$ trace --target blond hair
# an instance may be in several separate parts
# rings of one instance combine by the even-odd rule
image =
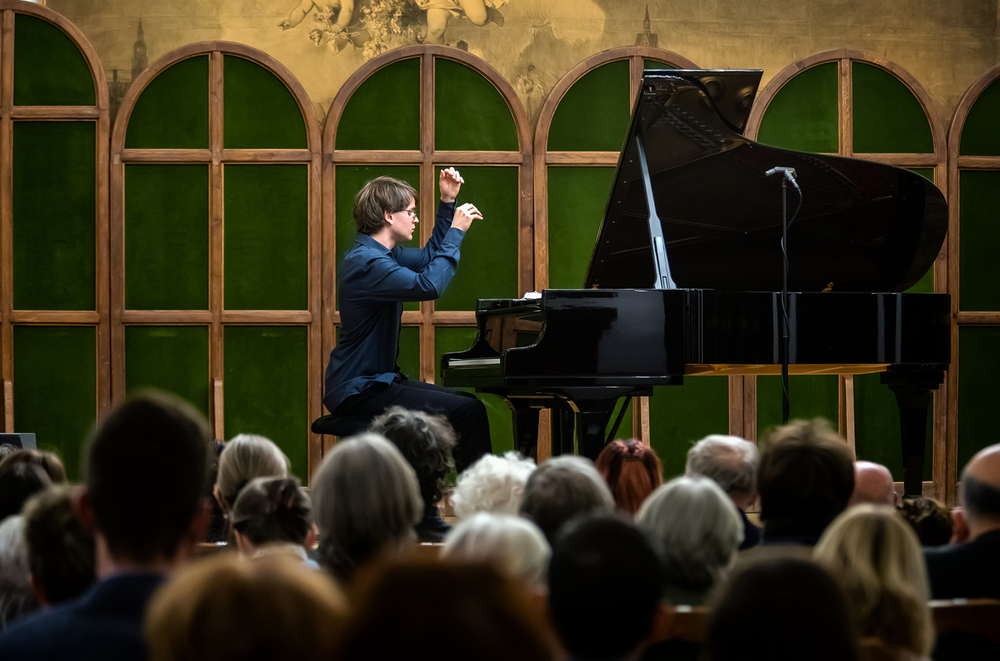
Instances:
[[[930,595],[928,578],[919,541],[908,524],[888,506],[860,505],[848,510],[835,519],[815,547],[814,557],[829,568],[842,584],[848,597],[853,615],[862,638],[876,638],[889,647],[910,651],[920,656],[928,656],[933,645],[934,630],[928,603]]]
[[[231,439],[225,446],[219,460],[219,467],[216,482],[220,499],[220,505],[227,513],[231,510],[240,492],[252,479],[260,477],[271,477],[284,478],[288,476],[290,462],[285,454],[270,440],[263,436],[251,434],[239,434]]]
[[[330,658],[340,633],[346,610],[343,597],[330,579],[290,556],[274,555],[251,561],[227,553],[197,563],[181,571],[155,595],[147,612],[145,631],[151,661],[227,661],[252,658],[291,659],[315,659]]]

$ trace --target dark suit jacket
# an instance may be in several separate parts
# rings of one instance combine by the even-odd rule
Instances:
[[[30,659],[37,661],[63,660],[142,661],[147,657],[143,636],[143,619],[146,603],[165,577],[160,574],[122,574],[103,579],[77,599],[31,615],[15,622],[0,636],[0,659],[7,661]]]
[[[761,529],[752,523],[746,514],[742,509],[738,509],[743,523],[744,533],[744,539],[739,548],[740,551],[760,545],[761,540]]]
[[[1000,599],[1000,530],[984,533],[969,543],[925,549],[924,553],[928,571],[933,599],[974,598],[989,598]]]

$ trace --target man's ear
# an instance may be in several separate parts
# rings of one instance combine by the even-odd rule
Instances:
[[[209,528],[211,524],[214,509],[211,499],[206,497],[202,499],[201,503],[193,519],[189,528],[189,534],[192,544],[195,545],[205,540]]]
[[[92,504],[88,494],[85,489],[81,489],[74,502],[74,507],[77,515],[81,523],[85,529],[93,533],[97,531],[96,518]]]
[[[392,212],[390,212],[386,211],[385,213],[384,211],[384,220],[387,225],[391,225],[392,223]]]
[[[667,604],[660,602],[653,616],[649,640],[649,642],[658,642],[666,640],[669,638],[674,617],[674,612],[673,607]]]
[[[314,523],[309,529],[306,536],[304,543],[304,547],[308,549],[313,549],[316,545],[318,537],[318,528]]]
[[[38,581],[33,573],[29,573],[29,581],[31,589],[36,599],[41,606],[46,607],[51,605],[50,601],[43,585]]]

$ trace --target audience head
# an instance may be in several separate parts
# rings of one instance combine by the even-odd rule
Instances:
[[[894,507],[899,503],[899,497],[895,490],[892,476],[888,468],[880,464],[867,461],[856,461],[854,465],[855,471],[855,488],[849,503],[850,506],[862,504],[887,505]]]
[[[5,457],[0,463],[0,520],[4,519],[9,516],[20,514],[25,504],[31,496],[44,490],[52,484],[52,480],[43,468],[33,459],[29,451],[20,450]]]
[[[174,396],[152,391],[146,391],[114,408],[93,432],[86,449],[86,492],[80,502],[85,524],[93,523],[99,543],[103,539],[111,560],[135,564],[172,563],[188,552],[203,536],[210,512],[203,497],[206,473],[208,432],[207,422],[193,406]]]
[[[535,462],[522,456],[516,452],[510,451],[501,456],[486,453],[458,476],[457,483],[450,500],[456,517],[461,520],[480,512],[516,515],[519,511],[528,478],[536,468]]]
[[[247,555],[252,555],[261,547],[271,544],[288,544],[310,546],[316,540],[312,522],[310,498],[301,490],[298,480],[294,478],[256,478],[243,488],[234,505],[231,517],[231,524],[240,551]]]
[[[607,483],[618,508],[633,515],[637,512],[643,501],[652,491],[662,484],[662,464],[654,451],[635,438],[628,440],[616,440],[608,444],[596,459],[595,466]]]
[[[546,460],[529,476],[519,512],[534,522],[542,531],[551,544],[560,527],[575,516],[586,514],[612,514],[615,509],[615,502],[609,489],[591,461],[581,457],[565,455]]]
[[[931,595],[922,551],[916,536],[907,524],[890,507],[865,504],[848,509],[832,523],[815,548],[814,557],[828,568],[843,587],[861,638],[875,638],[891,649],[907,650],[920,657],[929,656],[933,642],[933,624],[927,602]]]
[[[566,650],[575,658],[624,658],[631,655],[654,630],[663,587],[661,568],[657,554],[644,534],[632,525],[610,516],[577,519],[561,530],[554,545],[549,568],[549,602],[552,621]]]
[[[19,450],[17,446],[8,443],[0,444],[0,460],[13,453]]]
[[[369,432],[382,435],[395,445],[416,472],[422,498],[426,507],[432,506],[441,500],[444,481],[450,470],[450,452],[456,443],[455,431],[444,415],[431,415],[422,411],[409,410],[395,405],[373,420]]]
[[[10,465],[19,463],[35,465],[42,469],[53,484],[61,484],[67,481],[66,473],[64,465],[58,454],[48,451],[41,451],[33,449],[15,449],[11,454]],[[5,465],[1,460],[0,466]]]
[[[747,509],[757,498],[757,474],[759,462],[759,454],[755,444],[736,436],[720,435],[713,434],[701,439],[688,451],[685,475],[702,475],[715,481],[729,496],[740,509]]]
[[[393,444],[377,434],[366,433],[339,442],[325,457],[313,476],[311,484],[315,520],[320,530],[319,561],[339,579],[350,578],[358,566],[385,552],[390,552],[415,539],[414,525],[420,521],[423,511],[423,504],[415,471]]]
[[[327,659],[332,657],[346,611],[343,597],[330,579],[287,556],[272,556],[249,563],[235,554],[223,554],[199,562],[182,570],[155,595],[148,608],[145,629],[151,661],[243,661],[247,659]]]
[[[0,525],[0,631],[4,630],[8,625],[21,616],[37,609],[38,605],[30,585],[28,561],[24,538],[24,521],[22,515],[14,515],[6,518]]]
[[[284,478],[288,476],[290,462],[284,453],[270,440],[263,436],[252,434],[239,434],[228,441],[219,458],[218,472],[215,494],[224,511],[229,512],[243,487],[252,479],[260,477],[275,477]]]
[[[994,444],[978,452],[963,470],[960,488],[960,499],[970,531],[970,542],[984,532],[1000,529],[1000,444]]]
[[[820,661],[855,661],[860,658],[855,631],[846,599],[841,589],[825,569],[809,560],[778,556],[761,558],[736,571],[715,595],[704,648],[709,661],[797,661],[801,659]]]
[[[95,580],[95,552],[93,535],[81,522],[74,507],[79,488],[66,485],[55,485],[29,499],[24,511],[24,534],[27,550],[32,586],[39,602],[45,605],[60,603],[81,595]]]
[[[775,430],[769,437],[761,458],[758,473],[758,487],[765,538],[796,537],[812,540],[817,539],[832,520],[846,508],[854,489],[854,468],[851,453],[846,444],[822,419],[810,420],[797,420]]]
[[[731,565],[744,536],[743,524],[735,506],[718,484],[703,475],[677,477],[654,491],[640,509],[637,518],[638,525],[649,533],[662,558],[666,584],[704,593],[722,577]]]
[[[335,658],[341,661],[370,661],[374,659],[406,659],[412,661],[513,661],[545,661],[552,658],[545,634],[522,586],[487,565],[439,562],[425,563],[408,562],[373,568],[361,573],[352,602],[353,608]],[[433,635],[443,622],[447,623],[447,633],[444,639]]]
[[[953,531],[953,518],[949,509],[934,499],[918,497],[916,498],[904,498],[898,507],[897,512],[914,530],[922,546],[932,547],[946,545],[951,539]]]
[[[465,562],[478,562],[490,564],[507,576],[522,581],[530,590],[541,592],[546,586],[546,570],[551,552],[549,544],[536,525],[524,518],[505,514],[493,514],[482,512],[462,521],[446,536],[441,555],[442,559]]]
[[[385,215],[405,210],[411,202],[416,200],[417,192],[411,185],[404,181],[387,176],[380,176],[365,183],[354,199],[353,214],[357,231],[361,234],[372,235],[382,229],[385,223]]]

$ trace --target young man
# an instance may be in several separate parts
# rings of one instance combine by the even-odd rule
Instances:
[[[492,449],[485,407],[473,396],[408,379],[400,371],[397,360],[403,302],[438,299],[450,281],[458,265],[461,243],[473,220],[483,217],[472,203],[455,208],[457,196],[464,180],[456,170],[449,168],[441,171],[439,182],[441,199],[431,239],[420,249],[398,246],[411,239],[417,222],[416,191],[407,183],[387,176],[368,181],[355,197],[353,212],[358,233],[354,245],[346,253],[340,267],[338,293],[341,321],[338,344],[331,353],[326,372],[324,405],[333,413],[376,417],[392,405],[447,416],[459,439],[453,456],[459,472]]]

